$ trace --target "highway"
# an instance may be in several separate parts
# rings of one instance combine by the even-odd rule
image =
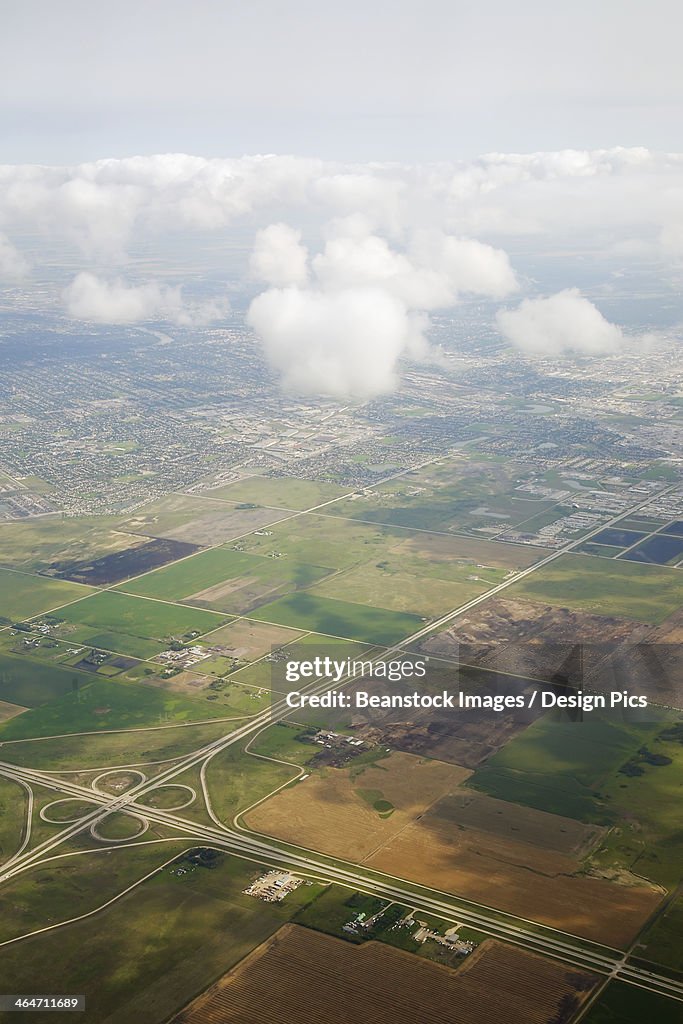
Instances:
[[[172,829],[202,845],[207,845],[255,860],[267,866],[283,867],[301,874],[337,883],[451,919],[484,931],[492,936],[568,963],[578,969],[587,970],[622,980],[683,1002],[683,983],[629,964],[626,955],[616,950],[611,954],[589,943],[581,946],[581,941],[553,929],[527,924],[516,918],[483,908],[444,893],[434,894],[425,887],[353,865],[344,866],[315,854],[304,856],[250,833],[242,834],[228,828],[217,828],[192,821],[171,812],[162,811],[124,797],[114,798],[78,784],[55,778],[45,773],[4,763],[0,764],[0,773],[28,785],[39,785],[76,799],[91,800],[101,804],[91,815],[74,824],[81,826],[87,819],[93,825],[118,808]],[[60,845],[63,839],[61,834],[40,846],[42,859]],[[25,863],[5,872],[1,880],[7,880],[32,865]]]

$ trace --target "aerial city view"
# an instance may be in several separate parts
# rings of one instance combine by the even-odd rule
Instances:
[[[683,106],[676,4],[543,6],[400,1],[394,5],[185,2],[96,5],[2,0],[0,120],[0,1021],[47,1021],[75,1012],[87,1024],[404,1024],[671,1024],[683,1020],[683,158],[674,134]]]

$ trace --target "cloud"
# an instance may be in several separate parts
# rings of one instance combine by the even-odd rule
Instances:
[[[409,311],[400,300],[383,289],[372,287],[348,287],[329,292],[290,287],[283,289],[271,289],[258,296],[252,303],[248,315],[248,322],[263,340],[266,356],[271,366],[279,373],[285,388],[307,394],[323,394],[346,398],[367,399],[393,390],[397,383],[398,361],[405,356],[422,359],[428,350],[424,337],[425,319]]]
[[[4,234],[0,233],[0,280],[7,280],[11,281],[23,279],[29,273],[29,264],[17,249],[13,246]]]
[[[107,262],[121,260],[130,242],[141,234],[183,231],[219,231],[242,217],[260,220],[255,226],[304,214],[306,223],[319,225],[337,217],[363,217],[369,233],[378,233],[399,244],[423,231],[443,231],[450,236],[476,238],[485,233],[497,235],[546,234],[556,239],[585,231],[587,237],[597,228],[619,238],[648,236],[665,259],[673,248],[681,253],[680,209],[683,190],[683,155],[617,147],[603,150],[568,150],[523,154],[494,152],[470,161],[420,165],[352,164],[276,155],[212,158],[173,153],[100,160],[69,167],[0,164],[0,224],[15,236],[45,234],[77,245],[89,258]]]
[[[139,285],[128,285],[120,279],[107,281],[87,271],[79,274],[63,292],[63,299],[68,314],[75,319],[107,324],[129,324],[147,321],[167,320],[178,325],[189,326],[209,323],[225,314],[228,305],[213,302],[188,304],[184,302],[180,288],[165,286],[154,281]]]
[[[568,288],[547,298],[525,299],[515,310],[500,310],[496,318],[499,330],[504,337],[519,349],[534,355],[550,356],[568,353],[591,355],[609,354],[618,351],[625,343],[624,335],[619,327],[609,322],[589,300],[582,296],[578,288]]]
[[[278,287],[293,284],[305,284],[308,277],[307,261],[308,257],[308,250],[301,244],[301,232],[283,223],[275,223],[257,233],[254,247],[250,261],[250,268],[252,276],[270,285]]]
[[[424,312],[456,304],[461,291],[497,298],[508,294],[518,286],[505,252],[472,240],[449,237],[437,232],[419,239],[413,250],[398,252],[384,238],[369,232],[368,222],[359,215],[338,219],[326,227],[327,240],[322,250],[311,261],[312,283],[309,287],[270,289],[252,301],[248,320],[262,341],[269,364],[281,375],[286,387],[300,391],[365,398],[391,390],[396,385],[399,360],[404,356],[425,359],[430,353],[424,334],[430,322]],[[300,244],[300,234],[280,223],[258,233],[251,266],[259,268],[261,277],[270,281],[308,282],[306,251]]]

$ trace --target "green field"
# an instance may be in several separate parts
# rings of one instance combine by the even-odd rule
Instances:
[[[0,740],[17,739],[90,731],[149,727],[158,725],[202,720],[229,716],[234,712],[229,706],[200,699],[188,699],[159,688],[106,680],[91,676],[80,675],[80,685],[78,691],[66,693],[57,700],[26,712],[0,725]]]
[[[181,637],[193,632],[202,634],[219,626],[229,620],[227,616],[207,611],[174,605],[127,595],[111,591],[105,591],[62,611],[59,616],[66,622],[92,627],[109,635],[116,634],[122,638],[115,649],[124,654],[138,655],[126,641],[126,637],[161,640],[172,637]]]
[[[123,590],[127,593],[169,600],[187,599],[193,595],[198,595],[192,603],[238,613],[245,612],[263,601],[311,585],[328,574],[329,569],[294,560],[282,560],[252,555],[226,547],[207,551],[119,586],[117,590]],[[201,594],[209,588],[214,592]]]
[[[25,819],[27,806],[26,791],[17,783],[4,776],[0,776],[0,865],[17,851],[20,846]]]
[[[679,895],[671,904],[662,916],[657,918],[655,923],[641,939],[638,951],[638,956],[683,972],[683,945],[680,940],[683,933],[683,896]]]
[[[227,748],[216,755],[208,764],[206,771],[206,782],[214,811],[223,822],[230,824],[235,815],[245,810],[280,786],[286,783],[298,774],[297,769],[265,760],[246,753],[236,745]]]
[[[683,605],[683,577],[676,569],[630,562],[598,560],[588,555],[568,554],[533,573],[508,590],[510,597],[525,598],[563,607],[581,608],[602,615],[630,618],[647,623],[658,624]]]
[[[495,797],[584,821],[608,824],[614,821],[616,810],[604,797],[603,786],[607,779],[662,727],[655,722],[625,723],[615,714],[610,717],[594,710],[581,721],[572,722],[554,713],[547,714],[510,741],[473,774],[467,784]]]
[[[285,477],[272,478],[253,476],[225,486],[205,492],[209,495],[238,503],[250,503],[294,510],[303,510],[313,507],[342,495],[345,490],[336,484]]]
[[[145,1024],[160,1024],[276,930],[320,891],[318,886],[303,886],[280,904],[264,904],[241,892],[263,869],[256,864],[220,856],[214,868],[195,867],[179,878],[169,867],[94,917],[4,948],[0,972],[0,989],[28,991],[38,975],[45,991],[63,992],[66,977],[71,991],[87,992],[88,1020],[122,1024],[144,1017]],[[99,886],[98,902],[131,882],[131,859],[138,878],[179,849],[177,844],[165,843],[158,847],[107,852],[106,888],[102,891],[101,855],[72,858],[72,865],[52,865],[50,871],[57,884],[43,886],[42,913],[51,905],[51,895],[60,901],[63,917],[83,912],[92,901],[91,892]],[[32,873],[26,883],[39,890],[44,871]],[[54,1014],[33,1013],[36,1024],[47,1024]],[[0,1014],[1,1021],[13,1019],[15,1014]]]
[[[93,593],[92,588],[73,583],[55,580],[0,568],[0,617],[12,622],[20,621],[50,610]]]
[[[398,569],[400,558],[377,565],[366,565],[344,571],[317,585],[311,592],[312,596],[331,598],[429,617],[436,617],[462,604],[491,588],[487,583],[466,579],[473,574],[471,566],[463,567],[461,581],[420,576],[412,576]],[[483,574],[494,583],[500,582],[505,573],[495,569]]]
[[[210,724],[185,725],[111,734],[72,736],[63,738],[21,742],[3,742],[2,759],[10,763],[45,770],[92,770],[116,764],[153,764],[144,769],[149,776],[159,770],[158,763],[183,756],[230,732],[238,723],[218,721]]]
[[[424,623],[418,616],[394,611],[315,596],[309,593],[300,593],[283,598],[262,607],[252,614],[253,618],[301,628],[324,634],[379,644],[391,644],[417,631]]]
[[[617,982],[611,982],[605,992],[583,1020],[588,1024],[645,1024],[649,1022],[660,1024],[681,1024],[681,1003],[628,984]]]
[[[90,677],[79,670],[37,661],[27,655],[12,655],[0,651],[0,699],[27,707],[36,707],[72,691],[74,685],[86,683]]]

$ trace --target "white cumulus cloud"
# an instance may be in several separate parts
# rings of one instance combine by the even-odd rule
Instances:
[[[180,288],[167,286],[153,281],[138,285],[128,285],[119,278],[109,281],[88,272],[81,272],[63,292],[63,300],[68,314],[75,319],[110,324],[130,324],[153,320],[166,320],[180,325],[205,324],[219,318],[228,306],[217,303],[184,303]]]
[[[0,280],[18,280],[26,276],[29,270],[29,264],[17,249],[12,244],[4,234],[0,233]]]
[[[526,299],[515,309],[499,311],[496,319],[501,334],[516,347],[531,354],[549,356],[567,353],[598,355],[614,353],[622,347],[625,341],[621,328],[609,322],[591,302],[583,296],[577,288],[568,288],[546,298]]]
[[[396,251],[383,237],[370,233],[368,221],[357,215],[336,220],[327,227],[324,249],[311,259],[311,286],[268,290],[253,301],[248,320],[262,341],[269,364],[281,375],[287,387],[306,392],[364,397],[385,392],[396,386],[398,361],[403,357],[424,358],[430,354],[424,335],[429,324],[426,311],[456,304],[461,291],[499,299],[518,287],[506,253],[478,242],[435,233],[422,239],[406,252]],[[260,276],[270,282],[284,281],[293,267],[299,281],[308,281],[306,251],[300,244],[300,234],[280,223],[258,233],[251,266],[260,268]]]
[[[293,284],[305,284],[308,276],[307,262],[308,258],[308,250],[301,243],[301,233],[283,222],[270,225],[257,233],[254,247],[250,261],[250,268],[252,276],[270,285],[278,287]]]
[[[425,319],[407,310],[399,299],[382,289],[374,287],[349,287],[330,292],[290,287],[283,289],[271,289],[258,296],[251,304],[247,320],[263,340],[265,352],[271,366],[281,375],[284,387],[300,392],[366,399],[393,390],[397,382],[397,365],[402,356],[423,357],[427,349],[423,334]]]

